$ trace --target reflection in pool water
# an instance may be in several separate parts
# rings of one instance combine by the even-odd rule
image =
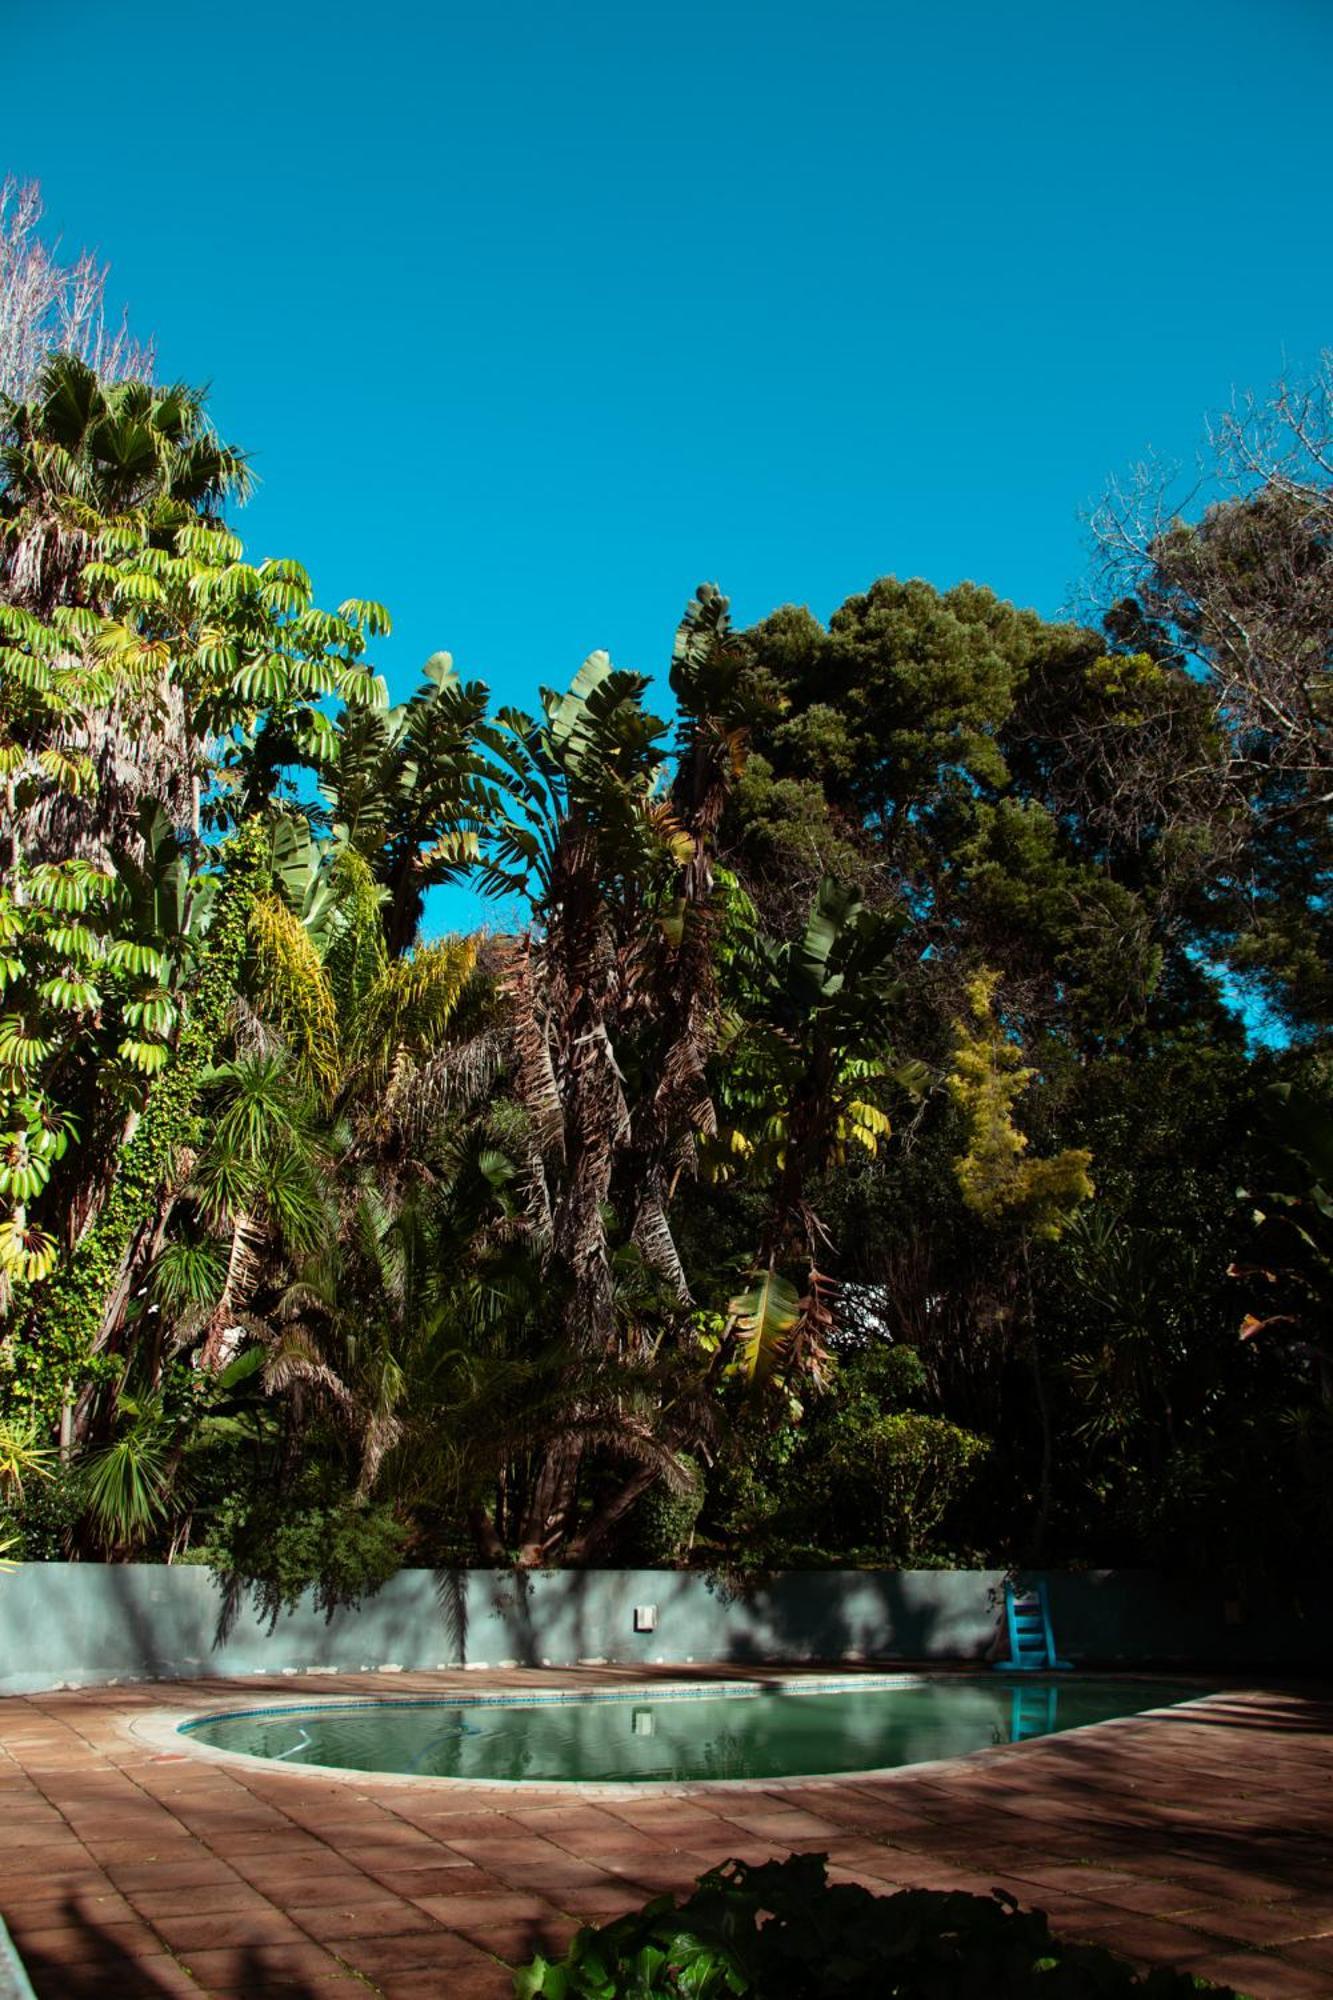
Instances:
[[[746,1686],[695,1693],[515,1697],[472,1702],[431,1698],[289,1707],[221,1716],[182,1725],[195,1740],[217,1748],[302,1765],[485,1781],[578,1782],[675,1782],[840,1774],[921,1763],[1052,1733],[1189,1699],[1198,1690],[1145,1682],[981,1675],[863,1685],[822,1683],[816,1691]]]

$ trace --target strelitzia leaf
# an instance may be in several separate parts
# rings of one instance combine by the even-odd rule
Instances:
[[[800,1298],[793,1284],[771,1266],[759,1276],[755,1285],[730,1301],[728,1310],[733,1322],[732,1332],[736,1350],[732,1366],[746,1381],[761,1382],[769,1378],[779,1363],[787,1339],[800,1318]]]

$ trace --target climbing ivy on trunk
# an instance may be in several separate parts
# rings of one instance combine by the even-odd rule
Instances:
[[[125,1283],[174,1173],[180,1150],[197,1139],[199,1086],[226,1032],[246,952],[250,912],[268,879],[269,844],[262,820],[250,820],[224,847],[225,881],[201,952],[199,970],[172,1058],[150,1090],[140,1121],[118,1161],[115,1180],[98,1218],[45,1282],[29,1288],[26,1302],[16,1298],[13,1324],[26,1322],[27,1332],[9,1343],[9,1400],[51,1420],[83,1390],[114,1375],[119,1364],[105,1349],[123,1310]]]

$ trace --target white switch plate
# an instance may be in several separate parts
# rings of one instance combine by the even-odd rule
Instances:
[[[634,1609],[634,1632],[654,1632],[657,1627],[657,1605],[636,1605]]]

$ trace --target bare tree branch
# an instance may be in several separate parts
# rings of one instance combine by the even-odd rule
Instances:
[[[107,318],[105,293],[109,269],[85,250],[69,265],[58,261],[59,244],[49,248],[38,233],[44,212],[38,182],[21,183],[12,174],[0,184],[0,393],[19,400],[30,391],[43,361],[53,350],[77,355],[105,379],[152,378],[155,362],[154,345],[137,341],[130,333],[126,316],[117,323]]]

